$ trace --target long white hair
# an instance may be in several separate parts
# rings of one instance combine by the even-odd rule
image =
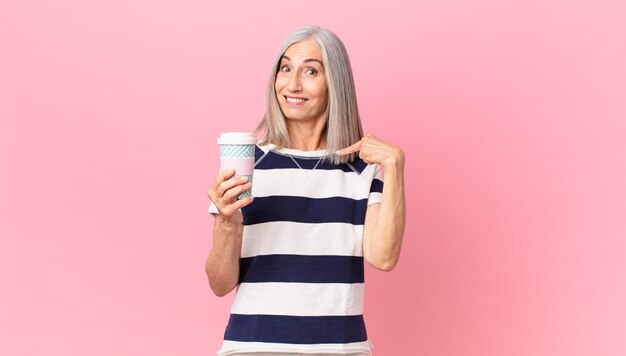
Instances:
[[[327,98],[327,121],[323,132],[330,161],[335,164],[342,164],[353,160],[356,154],[337,156],[333,152],[354,144],[362,138],[363,134],[357,103],[354,81],[350,63],[344,44],[332,31],[315,26],[306,26],[295,30],[289,34],[282,44],[275,60],[267,86],[266,101],[266,112],[256,131],[261,133],[261,144],[273,144],[280,148],[290,148],[290,141],[285,117],[280,108],[275,91],[275,82],[279,67],[280,61],[285,52],[291,45],[306,40],[313,40],[320,45],[328,89]]]

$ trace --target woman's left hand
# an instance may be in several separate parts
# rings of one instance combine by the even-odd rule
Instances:
[[[359,157],[364,160],[368,164],[379,164],[386,168],[391,168],[391,166],[402,167],[404,166],[404,153],[400,148],[382,140],[372,135],[366,134],[361,140],[350,146],[337,151],[336,155],[344,155],[359,151]]]

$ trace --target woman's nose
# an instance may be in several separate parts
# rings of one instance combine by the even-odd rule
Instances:
[[[290,76],[287,89],[291,92],[297,92],[302,90],[302,85],[300,75],[296,71],[292,71]]]

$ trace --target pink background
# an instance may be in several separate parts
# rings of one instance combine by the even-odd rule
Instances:
[[[344,41],[351,56],[365,129],[406,149],[408,223],[401,262],[391,274],[367,268],[366,319],[376,355],[626,355],[626,3],[622,1],[434,0],[415,2],[322,1],[302,2],[264,1],[129,0],[53,1],[4,0],[0,1],[0,355],[213,355],[220,345],[233,294],[221,299],[212,295],[202,268],[211,244],[212,219],[207,213],[207,190],[218,170],[216,137],[223,131],[252,130],[263,113],[265,83],[275,54],[286,33],[305,23],[332,28]]]

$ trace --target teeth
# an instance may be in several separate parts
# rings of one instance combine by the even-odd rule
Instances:
[[[296,103],[301,103],[305,101],[305,99],[300,98],[296,98],[286,97],[287,102]]]

